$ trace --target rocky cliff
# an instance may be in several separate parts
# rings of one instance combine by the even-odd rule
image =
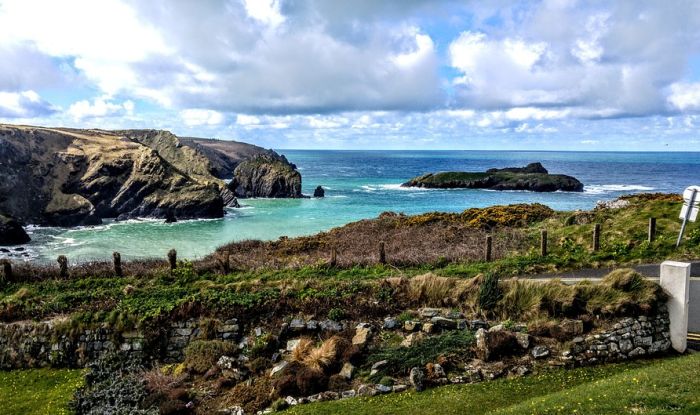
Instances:
[[[270,197],[274,198],[291,197],[298,198],[303,197],[301,190],[301,175],[285,159],[281,159],[267,155],[260,155],[240,163],[233,172],[233,178],[227,187],[238,197]]]
[[[539,163],[532,163],[525,167],[519,168],[490,169],[485,172],[450,172],[430,173],[412,179],[401,185],[405,187],[438,188],[468,188],[502,190],[526,190],[538,192],[568,191],[583,192],[583,184],[575,178],[567,175],[551,174]]]
[[[19,222],[55,226],[68,226],[98,224],[103,217],[123,219],[141,217],[213,218],[223,216],[225,205],[236,197],[220,178],[230,166],[222,164],[219,159],[242,161],[259,154],[272,154],[294,172],[292,165],[275,153],[242,143],[234,143],[240,154],[236,160],[233,149],[227,153],[212,147],[208,152],[199,150],[197,146],[184,144],[178,137],[166,131],[146,130],[103,131],[0,125],[0,204],[0,213],[16,218]],[[246,170],[253,183],[278,182],[278,175],[267,179],[265,171]],[[297,197],[296,190],[287,194],[274,188],[269,197]]]

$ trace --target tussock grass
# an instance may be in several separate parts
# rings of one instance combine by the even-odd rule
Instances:
[[[314,371],[321,372],[337,363],[338,359],[342,353],[343,349],[349,347],[348,341],[338,336],[334,336],[327,339],[314,348],[314,341],[307,337],[301,338],[299,343],[289,356],[289,362],[300,364]]]

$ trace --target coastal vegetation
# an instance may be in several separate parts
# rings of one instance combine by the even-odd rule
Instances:
[[[658,285],[630,269],[617,269],[597,282],[527,279],[528,275],[574,269],[697,257],[700,239],[697,225],[690,225],[685,243],[677,250],[674,246],[680,200],[674,195],[637,195],[602,204],[592,211],[558,212],[537,204],[470,209],[460,213],[431,213],[415,216],[387,213],[312,236],[264,242],[246,241],[230,244],[199,261],[177,260],[174,252],[166,259],[120,263],[120,277],[110,262],[85,264],[64,268],[13,263],[0,284],[0,319],[8,339],[17,339],[33,321],[49,322],[51,337],[59,346],[108,328],[98,341],[100,349],[115,344],[121,352],[143,351],[158,360],[169,359],[176,343],[182,346],[182,357],[165,366],[113,356],[90,364],[90,374],[71,405],[81,414],[109,410],[99,402],[121,402],[145,413],[191,413],[238,407],[249,413],[269,407],[282,409],[298,398],[336,396],[351,389],[358,395],[405,390],[409,382],[415,390],[452,383],[476,384],[434,389],[424,395],[396,394],[386,398],[391,404],[416,397],[415,406],[426,405],[424,396],[459,390],[469,395],[470,387],[494,391],[494,403],[508,386],[528,390],[520,403],[529,409],[527,397],[542,397],[569,408],[555,390],[543,394],[545,379],[566,379],[563,372],[550,372],[550,366],[587,364],[586,347],[603,347],[612,361],[662,353],[671,345],[666,338],[665,295]],[[607,330],[634,330],[635,341],[622,351],[619,344],[589,345],[589,337]],[[23,352],[3,355],[1,367],[40,364]],[[563,381],[561,388],[595,388],[596,383]],[[368,413],[363,399],[326,405],[358,405],[357,413]],[[596,223],[602,226],[599,248],[594,250],[592,235]],[[647,238],[648,218],[656,218],[656,232],[652,241]],[[485,259],[484,240],[493,238],[493,258]],[[78,364],[52,350],[49,360]],[[596,380],[617,376],[603,370],[583,369],[576,373],[607,373]],[[548,230],[548,250],[542,252],[542,230]],[[506,383],[479,382],[503,377],[516,377]],[[65,355],[88,356],[89,347]],[[454,412],[462,409],[465,401],[455,400]],[[309,406],[309,411],[326,411],[323,406]],[[555,364],[541,359],[551,355]]]
[[[601,267],[697,257],[699,253],[700,232],[695,224],[689,225],[687,241],[678,250],[673,246],[679,225],[675,217],[681,203],[676,196],[658,195],[622,198],[624,208],[601,207],[587,212],[555,212],[543,206],[533,205],[471,209],[461,214],[438,213],[413,216],[386,214],[374,220],[365,220],[313,236],[268,242],[246,241],[224,247],[210,257],[195,262],[181,261],[173,272],[164,260],[125,262],[122,266],[123,277],[115,279],[112,263],[92,263],[69,267],[69,278],[61,278],[59,268],[53,265],[40,266],[18,263],[13,264],[11,278],[5,278],[1,286],[0,319],[7,321],[29,318],[39,319],[69,313],[85,321],[123,320],[132,322],[196,310],[201,314],[242,311],[284,305],[300,311],[341,309],[348,313],[360,314],[395,306],[389,281],[422,281],[411,277],[429,275],[432,282],[445,280],[450,292],[433,296],[449,302],[471,279],[483,274],[499,275],[502,285],[529,283],[507,281],[508,277],[555,272],[586,267]],[[592,223],[602,223],[601,247],[593,252],[591,245]],[[495,261],[484,261],[484,238],[493,234]],[[543,257],[538,249],[541,228],[549,231],[549,252]],[[648,217],[657,217],[657,229],[654,241],[648,242],[646,232]],[[386,264],[379,264],[376,241],[386,239]],[[338,250],[336,266],[328,265],[332,247]],[[367,305],[347,307],[351,299]],[[372,305],[379,298],[380,305]]]

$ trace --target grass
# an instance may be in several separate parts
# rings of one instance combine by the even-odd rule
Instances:
[[[295,304],[289,312],[324,312],[334,307],[336,316],[353,317],[353,308],[365,313],[371,303],[355,305],[353,298],[381,300],[374,310],[394,311],[392,293],[382,288],[381,281],[398,277],[409,278],[428,273],[450,279],[442,284],[443,296],[434,295],[438,287],[419,287],[427,298],[412,295],[416,303],[443,297],[446,306],[461,306],[466,298],[455,298],[465,282],[480,274],[496,274],[503,281],[512,276],[557,272],[581,268],[615,266],[672,259],[679,260],[700,257],[700,224],[689,224],[685,241],[679,250],[674,248],[675,235],[680,225],[677,219],[680,203],[676,195],[640,195],[629,198],[630,206],[619,209],[597,209],[585,212],[555,212],[541,204],[466,210],[462,213],[431,213],[414,216],[386,213],[376,219],[361,221],[312,236],[267,242],[248,241],[225,246],[209,259],[196,262],[183,262],[172,274],[163,261],[124,262],[124,277],[115,279],[109,265],[94,263],[70,269],[70,279],[58,278],[55,265],[45,268],[21,264],[15,266],[17,281],[0,282],[0,321],[38,319],[70,313],[81,323],[109,321],[125,326],[179,313],[191,312],[193,307],[204,315],[221,314],[232,315],[279,302]],[[483,240],[488,233],[494,236],[495,262],[483,262]],[[591,250],[592,223],[602,223],[601,249],[596,253]],[[371,241],[385,240],[389,265],[377,264],[377,253]],[[541,229],[549,230],[549,255],[541,256],[537,250]],[[651,243],[645,242],[648,217],[657,217],[657,239]],[[329,267],[325,262],[331,245],[339,248],[338,267]],[[224,273],[213,258],[223,253],[230,254],[229,271]],[[543,302],[530,301],[533,311]],[[520,296],[521,304],[528,298]]]
[[[5,415],[18,415],[69,414],[68,405],[74,393],[83,383],[83,374],[82,370],[54,369],[31,369],[27,370],[0,371],[0,411]]]
[[[397,414],[509,414],[513,415],[550,414],[588,414],[592,415],[617,414],[671,414],[688,415],[700,413],[700,379],[696,373],[700,365],[700,353],[686,356],[570,370],[552,370],[529,376],[475,384],[440,387],[419,393],[412,392],[305,405],[294,407],[283,413],[293,415],[313,415],[343,413],[362,415]]]

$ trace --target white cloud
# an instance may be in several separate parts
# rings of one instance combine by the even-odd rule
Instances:
[[[656,115],[667,111],[667,90],[684,75],[688,58],[700,49],[700,2],[681,1],[670,9],[657,2],[565,2],[545,1],[533,5],[524,13],[516,7],[493,6],[492,12],[505,19],[502,29],[484,25],[481,30],[464,32],[451,43],[449,49],[450,64],[462,74],[456,78],[455,105],[484,110],[520,107],[556,108],[569,109],[569,117],[599,118]],[[682,103],[684,98],[676,97],[668,101]]]
[[[74,103],[67,109],[67,114],[76,121],[80,121],[85,119],[133,115],[135,106],[133,102],[129,100],[119,103],[115,103],[110,101],[109,97],[101,97],[95,99],[91,102],[87,100],[82,100]]]
[[[668,98],[669,103],[674,107],[682,111],[689,110],[696,110],[700,109],[700,83],[675,83],[670,86],[670,94]]]
[[[236,124],[244,126],[259,125],[261,122],[259,117],[253,115],[243,114],[239,114],[237,115]]]
[[[202,109],[187,109],[180,112],[180,116],[185,124],[186,126],[219,125],[225,122],[225,115],[217,111]]]
[[[58,110],[47,102],[42,99],[34,90],[27,90],[20,92],[6,92],[0,91],[0,117],[5,118],[31,118],[50,115]]]
[[[280,12],[280,0],[243,0],[245,9],[249,16],[265,24],[272,26],[277,26],[285,21],[285,17]]]
[[[74,65],[105,92],[111,94],[130,87],[138,83],[138,77],[130,65],[141,61],[154,54],[168,54],[169,50],[158,31],[139,19],[134,9],[117,0],[108,0],[97,2],[86,0],[70,0],[58,2],[37,0],[5,0],[0,7],[0,38],[4,45],[28,45],[47,55],[55,57],[75,57]]]

